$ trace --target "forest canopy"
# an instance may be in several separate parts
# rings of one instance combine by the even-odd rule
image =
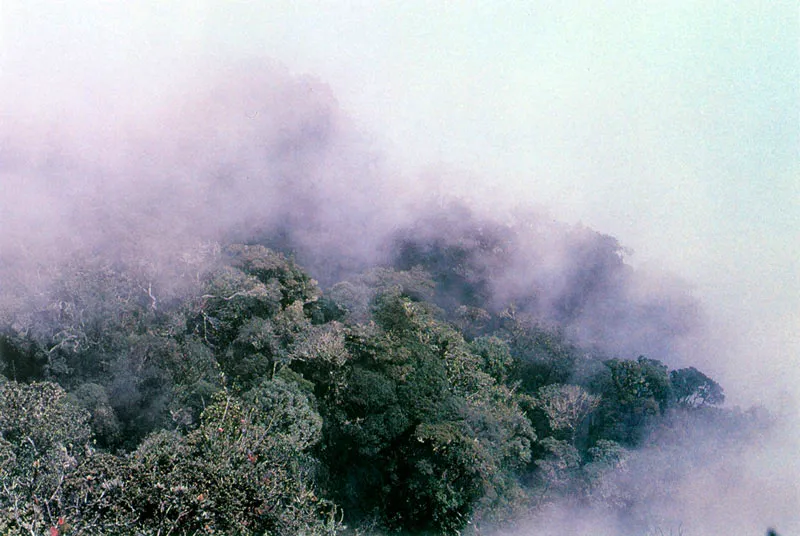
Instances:
[[[678,452],[701,428],[724,443],[765,424],[762,416],[718,407],[725,401],[721,385],[693,367],[669,369],[673,342],[685,332],[697,305],[687,298],[671,302],[630,293],[635,277],[616,239],[581,228],[501,224],[481,220],[461,207],[452,207],[395,233],[385,262],[345,269],[327,268],[321,285],[298,262],[320,263],[312,250],[293,247],[291,236],[261,235],[244,243],[204,244],[165,269],[171,277],[154,277],[153,266],[89,252],[50,270],[51,283],[35,294],[5,286],[0,317],[0,532],[34,534],[353,534],[392,533],[435,534],[487,533],[561,500],[615,513],[635,532],[648,524],[634,505],[668,493],[670,482],[644,496],[618,475],[637,471],[636,450],[649,445]],[[544,244],[557,232],[569,248],[555,267]],[[621,325],[637,335],[618,345]]]

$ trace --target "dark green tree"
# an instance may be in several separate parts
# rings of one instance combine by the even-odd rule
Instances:
[[[46,382],[26,385],[4,380],[0,385],[0,525],[4,532],[40,534],[57,525],[62,512],[63,483],[79,464],[87,449],[90,433],[88,412],[70,404],[65,391],[55,384]]]
[[[368,518],[375,510],[388,526],[407,530],[455,533],[478,515],[482,504],[499,505],[515,496],[514,470],[530,461],[530,446],[534,436],[512,393],[481,368],[485,360],[471,352],[469,346],[456,331],[436,319],[435,309],[394,292],[376,296],[373,324],[351,326],[345,338],[349,359],[342,362],[346,380],[339,389],[327,389],[323,381],[325,426],[325,458],[331,468],[331,480],[342,503],[355,519]]]
[[[718,383],[693,367],[675,370],[670,372],[670,379],[675,399],[678,405],[685,408],[698,408],[710,405],[718,405],[723,403],[725,399],[724,391]]]
[[[639,357],[636,361],[612,359],[605,362],[605,370],[595,378],[592,384],[593,390],[602,396],[602,400],[592,424],[591,436],[595,439],[607,439],[617,441],[625,445],[635,445],[639,443],[647,431],[668,408],[672,399],[672,389],[666,366],[656,360]]]

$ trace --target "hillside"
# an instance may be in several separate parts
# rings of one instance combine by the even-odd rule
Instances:
[[[297,263],[326,264],[324,255],[296,245],[289,233],[250,236],[249,244],[200,243],[190,251],[175,251],[159,266],[99,253],[79,255],[50,269],[45,286],[6,286],[2,314],[0,409],[0,520],[3,532],[42,534],[381,534],[484,534],[507,529],[555,505],[589,508],[617,521],[627,534],[644,534],[655,525],[649,505],[668,500],[670,490],[710,452],[723,452],[769,423],[765,415],[722,408],[723,387],[693,367],[669,369],[680,340],[689,333],[698,307],[689,294],[633,292],[642,276],[625,264],[624,251],[614,239],[583,228],[541,222],[503,223],[481,219],[457,204],[397,230],[387,239],[383,264],[334,269],[338,259],[329,257],[323,286]],[[663,455],[658,459],[648,458],[654,447]]]

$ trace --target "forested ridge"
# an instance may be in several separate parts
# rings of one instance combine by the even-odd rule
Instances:
[[[516,226],[484,221],[456,207],[393,233],[383,262],[346,270],[307,251],[293,251],[291,235],[237,236],[246,243],[203,243],[176,254],[171,264],[154,266],[141,259],[104,255],[102,250],[83,251],[62,264],[40,267],[48,282],[40,285],[35,277],[5,285],[0,318],[0,534],[483,534],[501,530],[555,502],[601,509],[628,521],[632,535],[650,530],[635,504],[669,493],[669,479],[648,491],[629,483],[652,469],[635,456],[639,449],[652,446],[677,457],[696,436],[712,436],[729,445],[767,422],[759,413],[720,408],[725,396],[719,383],[693,367],[670,369],[665,363],[695,310],[694,303],[630,293],[635,273],[624,261],[624,251],[614,239],[583,228]],[[549,266],[547,244],[555,232],[570,236],[568,261]],[[305,261],[320,275],[304,270]]]

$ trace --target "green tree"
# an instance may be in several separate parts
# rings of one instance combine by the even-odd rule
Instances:
[[[302,332],[310,329],[321,294],[316,282],[291,261],[280,254],[259,246],[235,245],[225,249],[227,263],[209,275],[202,295],[191,314],[190,328],[211,347],[222,370],[240,389],[246,389],[258,383],[260,379],[271,375],[277,368],[290,362],[293,345]]]
[[[670,380],[676,401],[679,406],[685,408],[697,408],[709,405],[718,405],[723,403],[725,399],[724,391],[718,383],[693,367],[675,370],[670,372]]]
[[[185,436],[174,432],[160,432],[148,437],[133,454],[130,462],[135,480],[126,492],[125,500],[132,505],[140,524],[155,531],[178,534],[194,534],[198,532],[252,534],[333,534],[337,528],[336,507],[318,496],[313,486],[312,461],[307,450],[319,440],[321,420],[307,394],[297,385],[279,378],[266,381],[246,394],[243,401],[221,391],[203,414],[201,427]]]
[[[77,389],[70,393],[70,398],[74,405],[82,408],[89,412],[92,435],[101,446],[109,446],[117,444],[120,440],[121,426],[115,411],[110,402],[107,391],[102,385],[91,382],[81,384]]]
[[[605,361],[605,370],[594,379],[592,386],[602,397],[597,414],[593,420],[591,433],[594,439],[608,439],[620,442],[624,445],[635,445],[643,438],[647,429],[656,422],[656,418],[664,413],[670,405],[673,395],[666,366],[655,360],[640,357],[636,360],[624,360],[614,359]]]
[[[0,382],[0,518],[5,520],[4,530],[14,533],[43,533],[50,527],[57,526],[62,511],[63,483],[78,465],[87,448],[90,433],[88,412],[69,404],[65,390],[54,384],[46,382],[25,385],[10,381]]]
[[[507,343],[501,339],[495,336],[484,336],[476,339],[471,342],[470,347],[471,351],[482,358],[481,368],[493,377],[498,382],[504,384],[508,382],[510,374],[514,365],[514,361]]]
[[[555,383],[568,383],[585,356],[585,352],[570,342],[564,333],[556,328],[549,328],[535,321],[528,315],[519,312],[512,306],[501,314],[502,325],[499,333],[509,346],[514,362],[511,377],[514,381],[518,381],[523,392],[534,396],[539,387]]]
[[[598,405],[601,397],[590,394],[580,386],[574,385],[552,384],[539,388],[534,402],[535,406],[545,413],[551,430],[555,432],[563,432],[567,439],[572,439],[583,421]]]
[[[345,336],[348,359],[340,361],[347,380],[334,389],[328,388],[320,377],[325,419],[325,458],[331,471],[332,484],[353,519],[367,518],[377,510],[385,523],[398,529],[455,533],[490,503],[500,505],[516,495],[514,471],[530,461],[530,445],[535,437],[512,392],[481,369],[485,360],[473,353],[458,332],[436,319],[436,309],[395,292],[378,295],[374,302],[374,324],[352,325]]]

